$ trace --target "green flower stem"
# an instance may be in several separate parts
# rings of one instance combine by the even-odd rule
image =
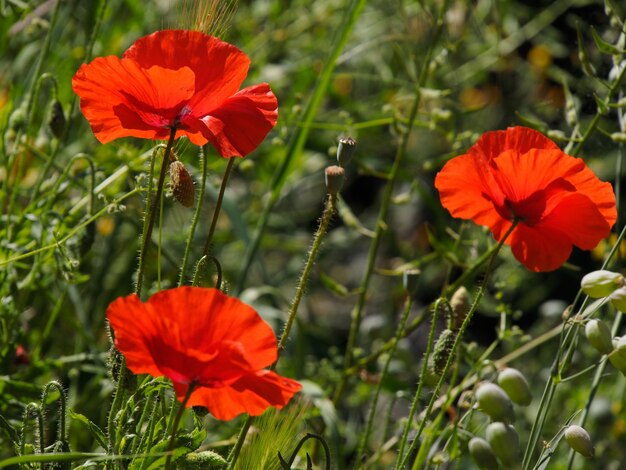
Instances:
[[[343,371],[348,370],[352,364],[353,356],[357,338],[363,314],[364,307],[378,251],[383,235],[386,230],[386,220],[395,184],[405,156],[412,127],[416,119],[419,105],[421,101],[421,91],[429,76],[431,62],[434,51],[434,47],[444,28],[443,16],[447,10],[448,0],[444,0],[439,11],[435,30],[422,65],[415,89],[415,95],[410,109],[408,121],[407,130],[403,133],[400,144],[397,149],[393,164],[388,176],[388,181],[383,194],[376,225],[375,232],[370,245],[366,265],[361,282],[357,302],[351,313],[352,320],[344,358]],[[343,374],[332,399],[335,405],[339,402],[347,384],[347,376]]]
[[[224,174],[216,202],[216,204],[210,226],[208,235],[203,250],[202,256],[208,256],[210,251],[213,238],[217,223],[219,217],[227,183],[231,172],[235,162],[235,157],[228,158],[228,163]]]
[[[303,272],[299,280],[291,307],[277,347],[277,360],[270,366],[270,370],[274,370],[287,341],[308,281],[309,276],[318,252],[328,228],[331,219],[335,211],[335,207],[337,196],[329,194],[325,208],[319,225],[314,237]],[[248,417],[239,434],[236,443],[231,452],[228,458],[229,463],[228,468],[229,470],[233,469],[248,431],[253,421],[253,417]]]
[[[433,313],[427,344],[427,348],[425,352],[417,390],[413,399],[403,434],[399,446],[398,454],[395,468],[397,469],[402,459],[413,419],[419,405],[419,399],[420,399],[423,386],[423,378],[426,377],[429,359],[435,339],[435,333],[438,314],[439,306],[444,300],[440,297],[433,305],[432,309]]]
[[[379,396],[384,381],[387,375],[392,360],[397,348],[398,343],[402,337],[411,308],[412,304],[412,299],[410,294],[408,294],[405,303],[405,307],[393,339],[393,343],[381,372],[380,378],[375,391],[370,408],[366,424],[366,429],[360,441],[356,456],[358,462],[363,455],[372,429]],[[433,326],[436,324],[433,319]]]
[[[398,459],[401,463],[395,467],[397,470],[405,468],[408,459],[418,444],[421,434],[430,415],[440,390],[451,366],[461,341],[468,326],[481,301],[487,287],[490,276],[492,272],[495,261],[500,250],[517,225],[518,221],[516,219],[504,236],[497,244],[497,248],[494,252],[486,269],[484,279],[476,296],[473,303],[458,332],[454,342],[444,369],[438,382],[434,389],[423,419],[421,421],[413,442],[406,453],[406,455],[399,454]],[[407,427],[411,426],[411,420],[407,420]],[[420,379],[420,386],[422,381]]]
[[[302,119],[302,125],[298,127],[295,134],[290,138],[289,145],[284,158],[272,181],[270,198],[259,220],[255,234],[247,249],[235,292],[238,295],[243,289],[251,265],[254,259],[267,225],[272,209],[278,201],[292,163],[302,152],[311,128],[311,124],[321,104],[331,82],[335,68],[352,30],[366,3],[366,0],[351,0],[350,5],[346,12],[344,21],[338,32],[337,40],[333,42],[333,48],[325,64],[311,97],[304,111]]]
[[[142,237],[142,244],[139,259],[139,264],[137,276],[137,282],[135,292],[139,298],[141,296],[145,266],[145,262],[147,253],[150,243],[155,220],[157,211],[157,206],[160,201],[171,152],[175,140],[176,128],[172,126],[166,148],[163,154],[159,178],[156,190],[156,195],[152,199],[151,186],[149,185],[148,197],[147,202],[148,209]],[[151,183],[152,175],[152,171],[149,178]]]
[[[199,193],[197,198],[196,207],[189,234],[187,240],[186,246],[180,270],[180,275],[178,284],[178,288],[182,286],[185,280],[185,274],[196,228],[200,217],[201,208],[204,197],[206,184],[207,170],[208,166],[206,153],[204,147],[200,147],[200,156],[202,163],[202,174]]]
[[[171,436],[168,448],[168,455],[167,455],[164,468],[166,470],[170,470],[171,466],[171,462],[172,452],[174,451],[175,443],[175,437],[183,414],[188,401],[196,384],[195,382],[191,382],[188,387],[187,391],[183,400],[180,404],[171,429]],[[177,406],[174,402],[172,406]]]

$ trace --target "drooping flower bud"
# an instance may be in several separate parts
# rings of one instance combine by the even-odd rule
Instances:
[[[452,309],[451,327],[454,329],[459,329],[466,317],[470,309],[471,301],[468,290],[463,285],[455,291],[450,300],[450,305]]]
[[[175,160],[170,163],[169,169],[172,193],[175,199],[181,204],[186,207],[192,207],[195,199],[195,189],[192,177],[191,176],[181,161]]]
[[[432,357],[432,363],[433,372],[438,375],[442,374],[451,352],[456,338],[456,332],[449,329],[445,329],[441,333],[434,346]]]
[[[621,274],[612,272],[607,270],[598,270],[587,274],[581,279],[581,287],[584,293],[593,298],[600,298],[608,296],[620,287],[624,286],[624,278]]]
[[[594,457],[594,447],[588,432],[580,426],[576,425],[570,425],[565,431],[564,435],[567,442],[570,446],[573,449],[577,452],[586,457]]]
[[[476,397],[478,402],[479,408],[487,414],[493,421],[499,421],[510,422],[514,415],[512,402],[510,398],[500,386],[489,382],[485,382],[479,386],[476,392]]]
[[[609,354],[613,349],[612,338],[611,331],[605,323],[596,319],[591,319],[585,326],[585,334],[590,344],[597,350],[603,354]]]
[[[620,287],[612,292],[609,296],[610,301],[613,306],[618,310],[622,312],[626,312],[626,287]]]
[[[62,137],[65,129],[66,123],[66,119],[63,110],[62,104],[57,100],[52,103],[48,125],[53,135],[58,139]]]
[[[508,367],[499,372],[497,381],[499,385],[506,393],[511,400],[518,405],[525,406],[529,405],[532,400],[532,397],[529,385],[524,376],[519,370]]]
[[[486,440],[479,437],[474,437],[469,441],[468,446],[469,452],[473,459],[480,468],[486,470],[498,470],[499,466],[495,455],[489,444]]]
[[[495,455],[504,463],[506,468],[511,468],[517,459],[519,448],[519,438],[517,433],[513,426],[500,422],[495,422],[488,425],[486,431],[486,437]]]
[[[325,180],[327,188],[328,193],[334,196],[338,194],[342,187],[344,182],[345,176],[345,172],[343,168],[339,166],[333,165],[335,166],[330,166],[325,169]]]
[[[345,137],[340,139],[337,149],[337,159],[338,163],[341,167],[345,167],[352,159],[356,148],[356,141],[351,137]]]
[[[184,456],[184,461],[187,467],[193,469],[221,468],[225,467],[227,463],[225,459],[219,454],[209,450],[189,453]]]

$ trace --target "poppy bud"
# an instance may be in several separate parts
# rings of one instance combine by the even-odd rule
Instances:
[[[225,459],[219,454],[209,450],[189,453],[184,456],[184,461],[188,468],[196,469],[217,468],[225,467],[227,463]]]
[[[626,312],[626,287],[621,287],[615,290],[610,294],[609,298],[613,306],[618,310],[622,312]]]
[[[583,428],[577,425],[569,425],[565,431],[564,435],[567,442],[570,446],[573,449],[577,452],[586,457],[594,457],[594,447],[588,432]]]
[[[508,468],[512,467],[517,457],[519,446],[519,438],[517,433],[513,426],[500,422],[495,422],[488,425],[486,431],[486,437],[494,453],[505,465]]]
[[[518,405],[525,406],[529,405],[532,399],[529,385],[524,376],[519,370],[512,368],[506,368],[499,372],[497,381],[499,385],[506,393],[511,400]]]
[[[182,163],[176,159],[175,161],[171,162],[169,168],[172,193],[175,199],[181,204],[186,207],[192,207],[195,199],[195,189],[192,177]]]
[[[410,269],[403,272],[403,286],[406,291],[413,297],[416,293],[418,288],[418,284],[419,276],[421,272],[417,269]]]
[[[484,439],[477,437],[473,437],[469,442],[468,447],[470,454],[475,462],[481,469],[488,470],[498,470],[499,466],[495,455],[488,442]]]
[[[345,176],[345,172],[343,168],[339,166],[333,165],[335,166],[330,166],[325,169],[325,180],[327,188],[328,193],[332,195],[336,195],[342,188]]]
[[[434,345],[432,357],[432,363],[433,371],[439,376],[443,371],[450,355],[457,333],[449,329],[444,329]]]
[[[337,149],[337,160],[340,166],[344,167],[351,161],[355,151],[357,142],[353,138],[349,137],[345,137],[340,139]]]
[[[621,274],[612,272],[607,270],[599,270],[586,274],[581,281],[581,287],[584,293],[593,298],[600,298],[608,296],[614,292],[618,288],[624,285],[624,279]]]
[[[585,334],[590,344],[597,350],[603,354],[608,354],[613,350],[612,337],[611,332],[605,323],[596,319],[591,319],[585,326]]]
[[[48,121],[48,125],[52,133],[57,139],[61,138],[64,132],[66,124],[66,120],[61,103],[57,100],[54,100],[51,107],[50,116]]]
[[[462,286],[456,290],[450,300],[450,304],[452,308],[451,325],[453,329],[459,329],[466,317],[470,309],[471,301],[468,290],[463,286]]]
[[[476,392],[476,396],[478,403],[480,409],[490,416],[491,419],[495,421],[503,421],[510,422],[514,416],[512,401],[502,388],[495,384],[489,382],[485,382],[479,386]]]

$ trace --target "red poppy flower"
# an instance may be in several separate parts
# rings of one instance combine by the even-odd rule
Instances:
[[[608,236],[616,218],[615,196],[609,183],[601,182],[582,160],[563,153],[556,144],[535,130],[514,126],[505,131],[486,132],[468,152],[449,161],[438,174],[435,181],[443,206],[455,217],[473,220],[476,224],[488,226],[496,240],[500,241],[516,218],[519,222],[505,242],[511,246],[514,256],[529,269],[535,271],[548,271],[556,269],[568,259],[573,245],[586,250],[593,249],[600,240]]]
[[[156,377],[165,376],[172,380],[178,399],[183,400],[191,383],[195,384],[186,406],[205,406],[217,419],[228,420],[242,413],[260,416],[270,405],[281,409],[302,386],[297,382],[280,376],[274,372],[264,369],[277,360],[276,339],[272,329],[250,306],[215,289],[192,287],[182,287],[159,292],[143,304],[136,295],[118,298],[107,308],[107,317],[115,333],[115,345],[125,357],[128,368],[136,374],[149,374]]]
[[[239,89],[247,74],[250,61],[245,54],[234,46],[201,32],[180,30],[165,30],[138,39],[120,58],[113,56],[101,57],[81,66],[72,79],[72,88],[80,98],[81,110],[89,122],[97,139],[103,143],[125,136],[165,140],[169,137],[171,128],[177,128],[176,138],[185,135],[196,145],[212,144],[223,157],[244,156],[253,151],[275,125],[277,117],[277,100],[267,83]]]

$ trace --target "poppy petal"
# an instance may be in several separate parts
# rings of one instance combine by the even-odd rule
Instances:
[[[235,298],[227,295],[216,289],[211,289],[185,286],[180,288],[164,290],[153,295],[147,303],[160,317],[170,319],[163,331],[164,336],[171,336],[173,325],[186,325],[180,332],[182,348],[211,352],[214,345],[219,345],[229,341],[243,344],[246,359],[254,369],[260,369],[268,366],[276,360],[276,338],[271,326],[261,319],[254,309]]]
[[[229,98],[218,108],[210,111],[210,114],[202,119],[205,126],[204,135],[223,157],[242,157],[253,151],[257,147],[276,124],[277,116],[277,100],[268,84],[264,83],[246,88]]]
[[[541,133],[533,129],[520,126],[515,126],[506,130],[492,131],[484,133],[472,147],[468,150],[468,154],[477,155],[488,160],[495,158],[501,153],[506,150],[515,150],[522,155],[532,149],[551,149],[560,150],[556,144]]]
[[[561,199],[557,206],[535,226],[519,225],[512,235],[510,244],[515,257],[532,271],[550,271],[556,269],[566,261],[570,254],[573,245],[585,250],[592,250],[604,238],[609,235],[611,227],[592,201],[584,195],[576,193],[571,193]]]
[[[120,137],[129,136],[148,138],[166,138],[169,134],[169,128],[183,105],[194,93],[194,74],[188,66],[175,71],[159,67],[144,69],[131,60],[110,56],[96,59],[89,64],[83,64],[72,79],[73,90],[80,98],[81,110],[89,122],[96,137],[100,142],[105,143]]]
[[[270,406],[280,409],[284,407],[289,401],[302,387],[298,382],[281,376],[272,371],[263,370],[253,374],[247,374],[229,386],[213,388],[199,386],[193,390],[187,403],[187,407],[196,406],[202,406],[207,408],[215,418],[222,420],[230,420],[243,413],[247,413],[253,416],[259,416]],[[183,400],[188,388],[186,384],[175,384],[175,390],[179,401]]]
[[[123,57],[137,62],[141,67],[148,68],[157,65],[164,68],[177,70],[187,66],[193,71],[196,81],[196,93],[204,92],[209,95],[214,108],[238,91],[247,74],[250,62],[244,53],[236,47],[213,37],[197,31],[179,30],[165,30],[153,33],[139,39],[124,53]]]

